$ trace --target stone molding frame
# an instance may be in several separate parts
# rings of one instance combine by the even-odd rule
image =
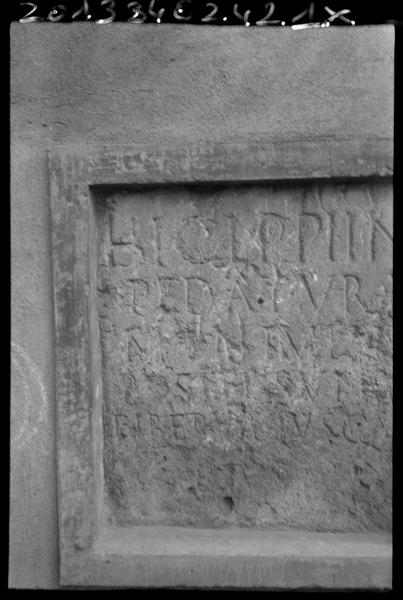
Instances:
[[[170,527],[113,528],[107,525],[104,510],[102,406],[102,377],[96,307],[96,229],[95,206],[97,190],[134,188],[138,186],[213,183],[243,183],[309,180],[374,179],[393,176],[393,152],[391,139],[353,139],[294,141],[275,143],[248,143],[105,149],[86,155],[71,147],[55,147],[49,154],[51,193],[56,376],[60,582],[63,586],[98,587],[202,587],[289,589],[315,588],[340,589],[391,588],[391,543],[388,535],[232,530],[206,530]]]

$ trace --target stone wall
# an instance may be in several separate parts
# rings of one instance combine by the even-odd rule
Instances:
[[[48,155],[54,146],[70,146],[83,155],[101,145],[169,145],[200,142],[270,141],[275,142],[349,139],[360,147],[368,140],[393,138],[393,28],[386,26],[299,31],[201,27],[74,24],[14,24],[11,29],[12,200],[11,205],[12,262],[12,397],[10,586],[22,588],[58,588],[58,552],[55,437],[54,348],[49,201]],[[229,361],[231,382],[219,382],[235,389],[231,376],[236,372],[245,386],[239,366],[252,361],[259,372],[259,339],[273,325],[272,343],[266,338],[265,350],[273,353],[275,379],[265,391],[257,378],[253,394],[259,427],[267,427],[260,419],[262,398],[283,408],[268,425],[276,436],[286,436],[282,459],[277,444],[263,436],[263,454],[275,452],[272,464],[275,497],[270,510],[262,508],[263,489],[256,491],[254,517],[271,524],[328,527],[336,509],[341,517],[335,528],[379,529],[390,526],[389,454],[390,430],[389,390],[390,344],[388,295],[390,291],[390,182],[354,187],[348,184],[320,189],[323,232],[309,207],[302,228],[302,244],[278,250],[292,266],[294,258],[310,261],[319,280],[308,281],[301,272],[279,276],[288,283],[252,298],[246,281],[259,269],[259,285],[265,285],[260,273],[280,231],[285,204],[278,187],[272,193],[279,207],[278,218],[257,225],[243,207],[237,214],[253,239],[255,228],[259,233],[259,244],[240,243],[235,247],[240,259],[253,252],[252,272],[229,293],[229,305],[251,313],[257,337],[246,346],[239,331],[222,321],[215,331],[222,341],[219,360]],[[184,266],[175,273],[169,267],[163,336],[169,351],[172,311],[183,303],[186,315],[201,315],[222,281],[188,281]],[[169,406],[158,419],[130,407],[118,421],[116,433],[127,444],[137,443],[123,431],[135,427],[140,440],[150,436],[150,428],[160,429],[159,419],[166,418],[173,438],[180,441],[207,426],[208,412],[192,420],[181,407]],[[262,328],[262,320],[292,286],[302,286],[293,309],[305,311],[308,322],[315,310],[336,318],[335,306],[352,316],[347,326],[325,332],[326,316],[315,331],[283,328],[281,319]],[[358,369],[353,369],[347,382],[336,373],[322,384],[329,389],[329,407],[313,416],[294,401],[318,391],[317,358],[331,364],[359,362],[361,384],[356,383]],[[221,492],[211,499],[211,512],[225,523],[249,518],[250,504],[239,510],[227,474],[213,484]],[[330,475],[322,481],[323,491],[312,507],[305,492],[318,482],[317,464],[310,460],[316,441],[336,451],[323,450],[322,474],[333,462],[348,463],[348,474],[339,469],[340,481]],[[352,413],[330,404],[343,393],[343,386],[359,386]],[[189,479],[187,484],[189,521],[203,521],[195,484]],[[135,260],[136,250],[116,245],[111,266],[125,269],[125,262]],[[378,289],[367,292],[372,301],[364,306],[357,301],[357,285],[367,285],[369,268],[377,273],[368,280]],[[119,521],[134,518],[124,510],[135,472],[123,475],[129,486],[115,514]],[[187,247],[185,226],[175,251],[192,261],[192,248]],[[259,459],[244,464],[243,475],[259,479]],[[172,395],[172,402],[179,402],[194,381],[180,380],[184,392]],[[294,476],[302,464],[313,466],[305,481]],[[206,245],[197,250],[211,263],[218,257]],[[215,428],[209,434],[225,444],[229,433]],[[138,283],[139,313],[147,285]],[[253,194],[257,209],[265,204],[257,188]],[[357,485],[356,504],[344,493]],[[344,209],[331,216],[335,197]],[[290,509],[296,498],[302,498],[299,513]],[[349,259],[359,265],[359,271],[344,268]],[[111,394],[110,419],[119,398]],[[224,227],[225,216],[218,214],[215,227]],[[289,192],[298,207],[300,190]],[[216,190],[225,203],[229,190]],[[243,410],[235,391],[235,410]],[[117,450],[111,435],[110,457]],[[336,353],[327,359],[321,348]],[[170,461],[177,449],[170,444]],[[322,432],[312,437],[309,427]],[[204,193],[193,189],[191,198]],[[144,425],[135,420],[139,411]],[[287,465],[282,475],[281,459]],[[335,281],[332,293],[327,287]]]

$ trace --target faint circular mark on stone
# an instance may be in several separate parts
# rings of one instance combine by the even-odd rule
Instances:
[[[20,451],[32,440],[36,437],[39,431],[39,423],[46,425],[48,421],[47,411],[48,407],[47,396],[38,367],[21,347],[20,345],[11,341],[11,385],[13,392],[13,400],[11,408],[11,442],[14,449]],[[44,444],[41,438],[46,436],[40,436],[39,441],[42,451],[47,454],[50,452],[50,444]]]

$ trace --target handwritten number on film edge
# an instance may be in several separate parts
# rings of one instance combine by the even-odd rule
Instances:
[[[22,8],[23,6],[30,7],[28,11],[19,21],[22,23],[34,22],[43,21],[44,19],[38,15],[35,14],[38,8],[39,7],[35,4],[30,2],[24,2],[19,4]]]
[[[62,20],[66,15],[67,14],[67,10],[65,6],[63,5],[56,5],[56,6],[52,8],[47,17],[49,21],[53,22],[57,22]]]
[[[145,12],[141,3],[137,1],[133,2],[130,2],[127,6],[130,12],[130,17],[128,18],[128,22],[137,23],[144,23],[147,19],[147,13]]]
[[[113,10],[115,6],[115,1],[113,0],[102,0],[101,2],[101,6],[104,7],[107,12],[109,16],[105,18],[98,19],[97,18],[96,23],[101,24],[106,24],[112,22],[115,18],[117,13]]]
[[[50,8],[46,7],[46,16],[40,15],[40,2],[36,4],[32,2],[19,2],[18,7],[24,12],[18,21],[22,23],[27,23],[49,21],[55,23],[62,21],[91,20],[99,24],[108,24],[117,19],[133,23],[155,22],[160,24],[164,15],[166,21],[185,23],[193,20],[202,24],[221,22],[228,22],[228,16],[221,17],[217,14],[221,10],[220,2],[205,2],[198,17],[194,12],[194,6],[192,0],[179,0],[173,9],[162,6],[164,0],[137,1],[123,2],[112,0],[90,0],[91,10],[98,11],[96,16],[90,14],[89,0],[81,0],[79,7],[72,12],[63,4],[57,4]],[[352,11],[348,9],[334,10],[328,6],[321,6],[324,12],[322,20],[314,23],[315,2],[311,2],[304,10],[292,17],[288,23],[282,20],[274,2],[269,2],[264,5],[265,14],[257,19],[254,14],[255,6],[251,9],[247,9],[242,13],[239,7],[239,3],[235,2],[232,6],[232,17],[242,22],[246,26],[254,25],[259,26],[278,25],[283,26],[287,24],[294,30],[312,27],[327,27],[335,22],[353,26],[357,23],[350,17]],[[127,9],[124,18],[116,13],[119,8]],[[273,19],[274,12],[278,13]]]
[[[206,4],[206,8],[211,7],[212,7],[212,10],[205,15],[205,16],[201,18],[201,21],[206,23],[215,21],[218,19],[215,16],[218,11],[218,7],[215,3],[210,2]]]
[[[83,4],[82,5],[78,10],[73,13],[71,18],[74,20],[75,19],[81,15],[84,14],[87,20],[91,20],[91,16],[89,13],[88,1],[87,0],[83,0]]]

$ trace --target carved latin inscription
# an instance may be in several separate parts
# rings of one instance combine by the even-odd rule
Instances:
[[[152,523],[204,526],[242,525],[263,527],[288,526],[333,529],[385,528],[390,525],[391,349],[392,223],[390,185],[380,184],[275,186],[257,185],[150,188],[98,197],[98,310],[103,358],[104,398],[104,464],[111,519],[119,524]]]

